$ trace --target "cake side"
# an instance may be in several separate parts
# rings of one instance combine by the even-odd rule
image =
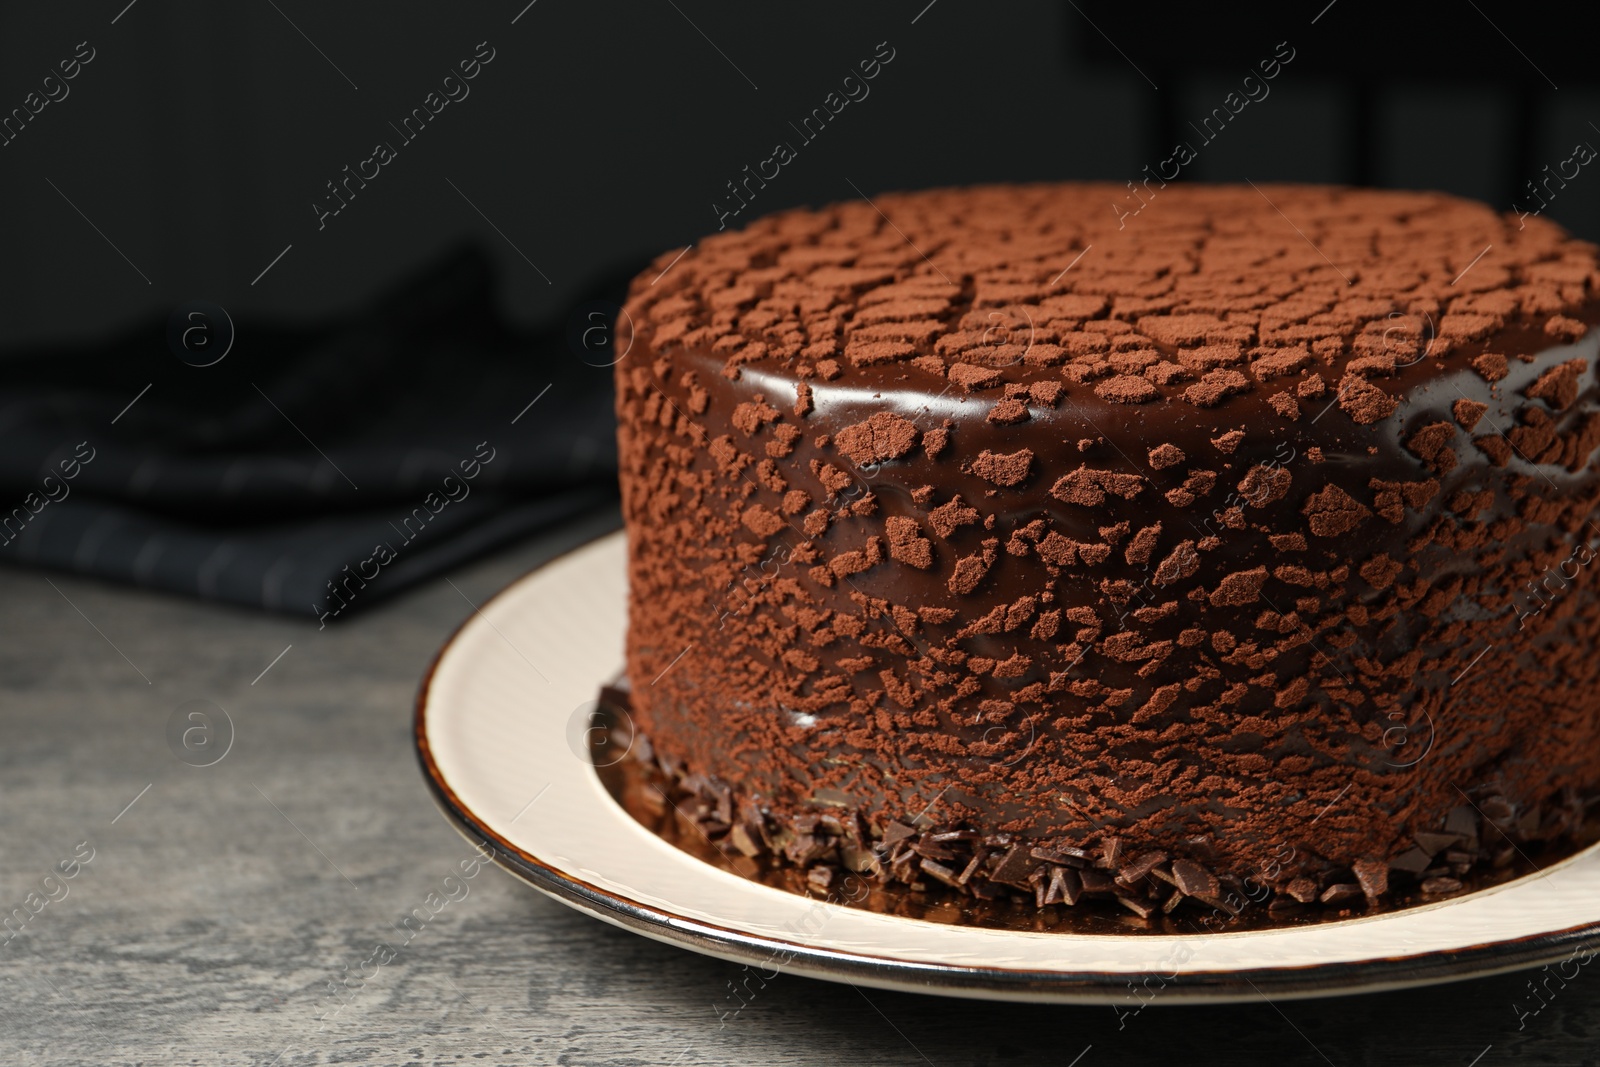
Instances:
[[[664,760],[707,783],[735,845],[985,890],[1065,894],[1046,855],[1141,863],[1170,876],[1174,862],[1316,898],[1353,883],[1378,896],[1391,870],[1440,879],[1495,824],[1521,840],[1560,834],[1600,767],[1591,656],[1598,609],[1580,574],[1600,537],[1587,527],[1598,489],[1588,459],[1600,440],[1594,250],[1549,227],[1520,231],[1481,207],[1444,197],[1280,189],[1167,191],[1170,223],[1062,270],[1083,248],[1118,237],[1092,229],[1083,186],[884,197],[891,227],[864,204],[776,217],[695,251],[654,286],[642,278],[628,309],[640,336],[618,379],[631,586],[629,667],[638,719]],[[1501,253],[1460,273],[1477,240]],[[930,846],[912,828],[964,834]],[[1266,196],[1310,237],[1303,243]]]

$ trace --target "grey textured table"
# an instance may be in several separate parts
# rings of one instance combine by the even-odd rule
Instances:
[[[717,1016],[737,967],[649,941],[570,911],[493,868],[478,873],[391,958],[375,950],[472,850],[437,813],[415,765],[410,734],[413,694],[427,660],[472,607],[549,555],[614,523],[607,515],[491,558],[333,628],[37,573],[0,569],[6,636],[0,647],[6,740],[0,784],[0,907],[13,921],[0,936],[0,1064],[835,1064],[1107,1064],[1169,1057],[1186,1064],[1289,1063],[1568,1064],[1599,1060],[1600,979],[1589,969],[1535,1001],[1526,974],[1351,998],[1212,1008],[1155,1006],[1121,1017],[1109,1007],[1033,1007],[882,993],[781,975],[725,1024]],[[225,708],[236,733],[230,751],[211,767],[192,767],[176,759],[166,737],[173,711],[196,699]],[[45,880],[63,861],[75,877]]]

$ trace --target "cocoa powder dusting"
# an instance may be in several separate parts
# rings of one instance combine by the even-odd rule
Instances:
[[[1531,600],[1525,590],[1596,543],[1600,268],[1592,246],[1442,194],[1266,186],[1309,244],[1252,188],[1173,186],[1163,191],[1162,224],[1119,229],[1103,205],[1126,190],[1091,183],[946,190],[786,212],[711,237],[633,286],[634,351],[615,368],[630,587],[627,651],[636,719],[671,778],[704,802],[701,832],[728,848],[829,879],[840,870],[1046,908],[1101,898],[1143,921],[1160,909],[1223,905],[1246,878],[1272,889],[1272,908],[1362,909],[1400,893],[1437,895],[1519,843],[1562,839],[1600,779],[1600,596],[1582,568],[1559,597]],[[1459,284],[1459,249],[1492,245],[1495,258]],[[1437,321],[1427,341],[1393,325]]]
[[[867,465],[904,456],[914,448],[919,434],[914,424],[892,413],[878,412],[865,421],[840,429],[833,437],[834,445],[858,465]]]

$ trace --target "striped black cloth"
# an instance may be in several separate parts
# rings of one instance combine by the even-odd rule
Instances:
[[[94,349],[23,352],[0,358],[0,561],[67,571],[239,605],[305,615],[326,624],[504,542],[612,504],[615,484],[614,422],[607,359],[569,343],[567,322],[530,336],[510,329],[496,309],[490,261],[477,249],[462,249],[340,321],[310,329],[241,322],[225,357],[207,367],[182,341],[168,345],[169,321],[152,322]],[[212,346],[227,340],[223,317],[204,318]]]

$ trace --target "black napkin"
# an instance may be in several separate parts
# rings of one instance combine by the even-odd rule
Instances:
[[[480,250],[456,251],[356,314],[314,329],[240,322],[228,348],[230,323],[221,309],[183,309],[101,347],[11,354],[0,360],[0,560],[47,567],[330,622],[503,542],[612,504],[615,491],[614,422],[605,311],[619,301],[625,275],[596,287],[593,299],[547,331],[520,335],[498,314],[491,263]]]

